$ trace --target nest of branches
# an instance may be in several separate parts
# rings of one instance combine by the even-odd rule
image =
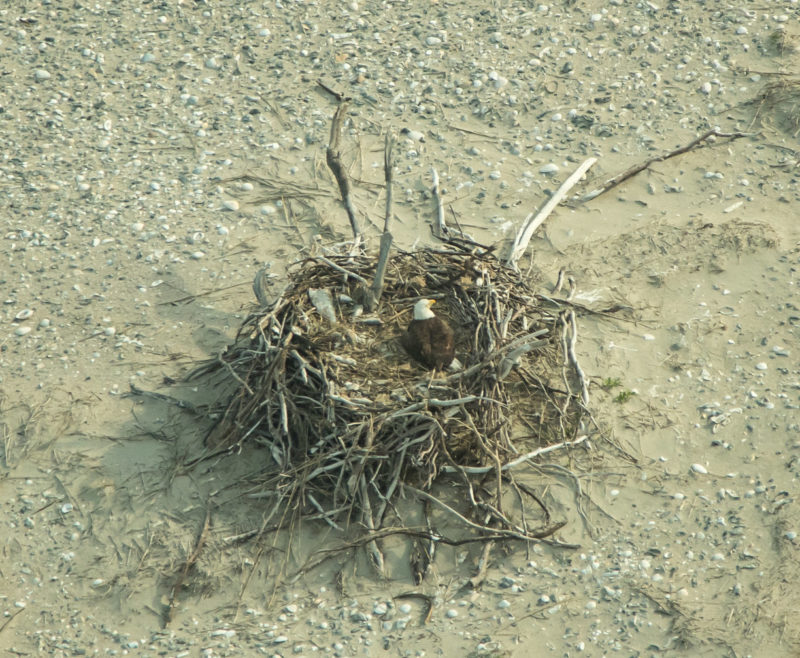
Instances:
[[[577,437],[584,409],[581,399],[582,373],[574,360],[575,318],[569,307],[552,298],[537,295],[531,284],[484,249],[450,246],[398,254],[389,258],[381,300],[374,314],[365,314],[359,301],[375,268],[374,259],[363,256],[313,256],[296,265],[289,275],[289,285],[279,298],[244,321],[234,345],[202,371],[218,370],[235,389],[221,417],[206,439],[210,448],[227,449],[252,441],[268,450],[263,485],[278,497],[279,507],[308,519],[320,519],[339,529],[356,526],[377,538],[382,528],[404,526],[395,503],[400,493],[436,504],[474,536],[542,539],[564,524],[551,522],[542,502],[538,525],[513,519],[501,509],[502,490],[512,479],[512,469],[553,449],[575,445],[586,437]],[[454,327],[459,370],[433,373],[412,362],[398,340],[411,318],[410,309],[419,298],[436,298],[436,312]],[[454,480],[446,499],[438,497],[434,483],[445,472]],[[380,552],[374,544],[372,558],[380,564]]]

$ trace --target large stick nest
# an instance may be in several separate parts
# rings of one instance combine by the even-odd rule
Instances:
[[[375,315],[360,314],[364,285],[374,272],[375,260],[364,256],[310,257],[290,269],[288,286],[278,300],[246,319],[233,346],[203,370],[219,370],[235,389],[222,416],[207,438],[208,447],[220,449],[253,442],[267,447],[264,484],[290,509],[306,518],[321,518],[337,528],[354,521],[373,533],[389,523],[397,494],[404,488],[427,493],[441,472],[453,473],[463,488],[445,507],[465,522],[468,529],[521,538],[541,537],[557,529],[531,529],[499,512],[502,484],[511,474],[504,466],[537,448],[574,439],[584,412],[573,368],[568,363],[569,326],[559,305],[536,294],[531,284],[486,251],[450,246],[394,255],[389,261],[381,300]],[[411,318],[410,309],[419,298],[436,298],[436,313],[448,321],[456,333],[456,354],[463,367],[455,372],[431,373],[411,361],[398,340]],[[333,305],[326,320],[319,300],[328,295]],[[441,501],[425,493],[429,503]]]

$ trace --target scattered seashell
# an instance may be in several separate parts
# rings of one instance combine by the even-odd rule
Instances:
[[[33,315],[33,311],[30,309],[23,309],[16,314],[14,318],[15,321],[21,321],[25,320],[29,318]]]

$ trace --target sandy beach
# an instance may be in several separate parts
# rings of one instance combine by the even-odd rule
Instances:
[[[800,6],[797,1],[752,4],[598,1],[556,3],[351,0],[345,3],[196,1],[67,3],[29,0],[0,8],[0,291],[0,552],[0,647],[5,655],[277,656],[318,653],[329,655],[794,656],[800,652],[797,480],[800,475],[800,299],[798,295],[800,172]],[[316,549],[343,540],[330,526],[307,526],[280,552],[258,533],[267,502],[251,486],[270,458],[254,444],[236,455],[197,460],[214,418],[197,410],[221,404],[220,392],[182,379],[193,367],[225,349],[256,304],[251,282],[263,267],[272,295],[286,283],[287,269],[316,246],[348,242],[351,229],[324,154],[337,101],[324,87],[351,97],[341,144],[369,254],[378,252],[384,200],[383,145],[387,131],[395,135],[394,240],[402,250],[434,245],[431,167],[438,172],[447,217],[483,244],[506,245],[521,225],[587,157],[598,161],[536,233],[523,262],[551,289],[561,269],[575,281],[573,300],[591,309],[622,308],[621,313],[579,315],[578,357],[589,381],[591,416],[598,429],[580,450],[580,471],[567,453],[531,468],[529,480],[565,524],[556,537],[577,550],[515,541],[496,546],[481,589],[467,591],[481,547],[442,549],[423,584],[412,584],[402,543],[386,540],[387,578],[377,578],[363,554],[342,555],[273,588],[275,569],[291,571]],[[593,199],[579,198],[648,159],[651,165]],[[176,594],[171,590],[202,534],[203,545]],[[718,135],[665,159],[710,131]]]

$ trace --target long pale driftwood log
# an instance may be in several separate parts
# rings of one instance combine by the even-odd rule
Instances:
[[[559,188],[542,207],[538,212],[529,214],[515,238],[509,250],[506,260],[506,264],[516,269],[519,258],[524,254],[533,235],[537,229],[564,198],[569,191],[598,159],[592,156],[581,164],[578,168]]]

